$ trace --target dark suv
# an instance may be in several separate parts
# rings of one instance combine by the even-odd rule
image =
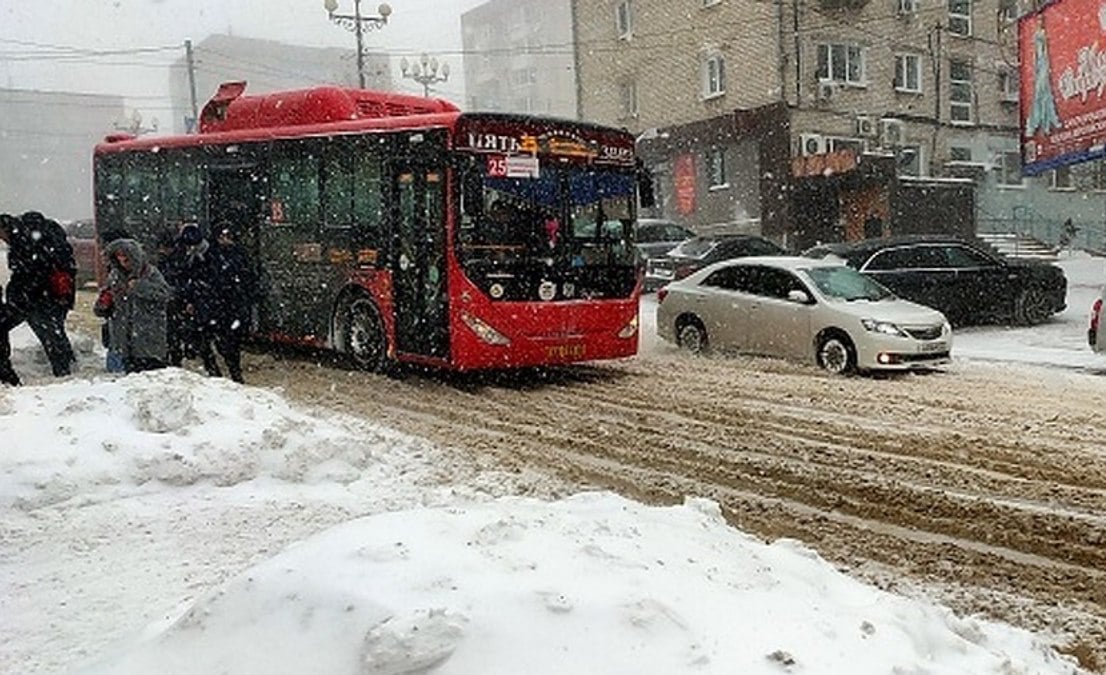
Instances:
[[[728,259],[752,256],[771,256],[786,255],[786,251],[771,241],[759,236],[744,234],[721,234],[696,236],[683,242],[663,256],[647,261],[644,287],[646,291],[654,290],[674,280],[681,279],[713,263]]]
[[[901,236],[846,243],[820,245],[805,252],[805,256],[815,258],[834,256],[887,287],[900,296],[941,311],[955,324],[966,325],[999,322],[1033,325],[1045,322],[1054,314],[1065,310],[1067,281],[1062,268],[1046,263],[1005,258],[987,248],[955,237],[939,236]]]

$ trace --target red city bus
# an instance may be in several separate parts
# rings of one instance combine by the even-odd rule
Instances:
[[[627,357],[637,353],[640,274],[632,238],[638,187],[633,137],[624,131],[578,122],[519,115],[462,113],[448,101],[330,86],[246,97],[244,82],[225,83],[203,109],[197,134],[163,137],[112,136],[96,147],[94,167],[97,229],[102,238],[109,230],[139,239],[151,252],[160,234],[195,221],[206,234],[229,223],[247,250],[261,284],[252,330],[259,337],[337,350],[350,356],[363,368],[377,370],[402,361],[458,370],[519,367]]]

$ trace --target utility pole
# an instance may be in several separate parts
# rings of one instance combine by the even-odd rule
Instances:
[[[938,22],[929,33],[928,37],[934,81],[934,108],[933,131],[931,142],[930,162],[931,162],[930,175],[936,175],[937,161],[937,151],[938,137],[941,125],[941,37],[943,26]]]
[[[186,39],[185,44],[187,68],[190,94],[190,103],[191,115],[190,122],[186,131],[190,133],[195,133],[199,131],[198,122],[197,97],[196,89],[194,57],[192,43],[190,39]]]

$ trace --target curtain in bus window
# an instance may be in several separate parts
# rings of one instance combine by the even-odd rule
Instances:
[[[320,206],[318,159],[314,156],[277,158],[273,162],[272,190],[274,222],[305,228],[313,228],[318,221]]]
[[[466,233],[466,243],[476,247],[495,246],[514,248],[532,255],[545,255],[548,247],[546,243],[550,237],[548,224],[559,220],[560,188],[558,175],[554,170],[543,169],[539,178],[511,178],[485,177],[483,204],[483,215],[472,233]]]
[[[164,216],[167,225],[176,226],[186,222],[198,222],[202,209],[202,176],[198,162],[192,157],[182,154],[166,155],[163,166],[162,201]]]
[[[352,226],[352,213],[354,189],[353,175],[349,168],[349,158],[338,148],[331,148],[331,152],[323,162],[323,184],[322,201],[324,225],[329,228],[347,228]]]
[[[353,220],[360,229],[360,235],[365,246],[380,249],[383,245],[383,193],[384,185],[381,178],[381,160],[377,157],[359,152],[354,158],[353,175]]]

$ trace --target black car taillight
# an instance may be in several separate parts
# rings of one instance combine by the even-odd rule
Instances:
[[[657,290],[656,295],[657,300],[658,304],[662,303],[668,294],[669,291],[666,287],[662,287]]]
[[[1100,297],[1093,303],[1090,321],[1090,329],[1094,330],[1098,330],[1103,302],[1102,298]]]

